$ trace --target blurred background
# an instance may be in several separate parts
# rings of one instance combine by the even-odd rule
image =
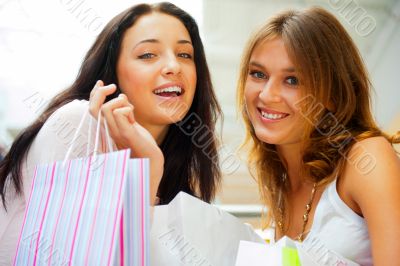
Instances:
[[[324,0],[320,1],[290,0],[275,1],[270,0],[171,0],[177,5],[190,13],[199,24],[213,80],[225,117],[219,127],[224,146],[220,150],[222,158],[221,166],[224,172],[224,182],[215,204],[259,228],[259,217],[261,205],[256,183],[249,174],[245,163],[237,151],[244,135],[243,124],[236,118],[235,95],[236,83],[241,52],[251,32],[275,12],[288,8],[303,8],[316,5],[324,7],[338,18],[346,28],[357,44],[368,68],[374,86],[373,105],[375,117],[381,127],[392,133],[400,129],[400,94],[399,90],[400,34],[400,0]],[[84,55],[100,31],[111,18],[128,7],[137,3],[153,1],[56,0],[0,0],[0,152],[7,149],[18,132],[39,115],[51,97],[72,83],[77,73]]]

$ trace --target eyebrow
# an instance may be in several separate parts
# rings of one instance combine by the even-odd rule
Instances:
[[[159,43],[161,42],[157,39],[145,39],[137,43],[134,47],[135,48],[139,45],[143,43]],[[192,45],[192,44],[189,40],[181,39],[183,40],[178,40],[177,43],[180,44],[188,44]]]
[[[251,65],[262,69],[265,70],[265,67],[261,64],[255,61],[250,61],[249,65]],[[282,69],[282,71],[291,73],[296,72],[296,69],[293,67],[288,67],[290,68],[286,68]]]

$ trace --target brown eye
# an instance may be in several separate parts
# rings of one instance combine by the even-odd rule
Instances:
[[[145,53],[143,54],[138,56],[139,59],[150,59],[155,57],[157,55],[150,53]]]
[[[179,53],[178,56],[186,59],[192,59],[192,55],[188,53]]]

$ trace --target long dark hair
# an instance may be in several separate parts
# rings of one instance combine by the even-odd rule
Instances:
[[[5,208],[6,206],[5,198],[7,182],[12,182],[18,195],[22,190],[21,167],[32,142],[50,115],[60,107],[76,99],[83,100],[89,100],[90,93],[97,80],[103,80],[105,84],[118,83],[116,72],[116,65],[124,33],[129,28],[142,16],[154,12],[166,13],[180,20],[189,32],[194,49],[194,59],[196,67],[197,79],[196,90],[192,106],[182,121],[187,121],[193,113],[201,121],[202,125],[209,129],[205,137],[211,141],[207,145],[207,152],[193,140],[193,134],[188,134],[183,130],[181,124],[172,124],[161,146],[165,158],[164,173],[158,191],[158,196],[162,205],[171,201],[180,190],[198,196],[203,200],[209,202],[214,198],[221,176],[218,162],[217,141],[214,132],[215,123],[222,113],[214,92],[204,50],[196,21],[187,13],[169,2],[163,2],[154,5],[140,4],[129,8],[112,19],[104,28],[86,55],[76,79],[69,88],[55,96],[38,119],[19,134],[4,159],[0,164],[0,194]],[[114,94],[109,96],[107,101],[115,97],[121,92],[117,90]]]

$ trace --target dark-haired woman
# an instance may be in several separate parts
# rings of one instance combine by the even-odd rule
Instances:
[[[172,200],[180,190],[196,196],[207,202],[213,200],[220,178],[216,142],[213,129],[220,112],[213,89],[198,28],[192,17],[182,10],[170,3],[161,3],[152,5],[143,4],[135,6],[121,13],[108,23],[86,55],[77,78],[72,86],[55,97],[41,116],[18,136],[0,165],[0,191],[3,203],[0,212],[0,264],[10,265],[14,253],[35,165],[63,159],[84,112],[89,110],[93,117],[97,117],[100,109],[108,125],[110,134],[117,149],[132,148],[133,157],[150,157],[151,166],[151,199],[153,203],[165,204]],[[199,121],[210,129],[207,136],[210,141],[206,151],[195,144],[185,128],[193,128]],[[85,121],[82,132],[77,138],[71,158],[86,155],[89,135],[93,141],[93,131],[89,126],[89,121]]]

